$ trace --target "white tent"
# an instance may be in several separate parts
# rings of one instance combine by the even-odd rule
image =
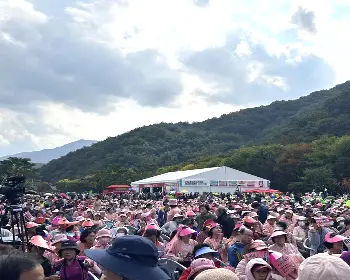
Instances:
[[[269,182],[268,180],[237,170],[224,166],[220,167],[216,167],[183,171],[171,172],[159,175],[131,183],[131,186],[141,191],[144,188],[150,188],[151,192],[155,188],[162,188],[168,191],[170,190],[194,192],[234,192],[238,187],[241,191],[251,189],[269,189]]]

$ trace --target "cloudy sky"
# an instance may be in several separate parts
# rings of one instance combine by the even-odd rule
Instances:
[[[350,0],[344,0],[263,0],[16,0],[0,0],[0,156],[14,153],[58,146],[81,138],[101,140],[127,131],[140,126],[160,122],[199,121],[243,108],[269,103],[276,100],[293,99],[320,89],[329,88],[350,78],[348,67],[350,60],[350,38],[347,33],[350,28]]]

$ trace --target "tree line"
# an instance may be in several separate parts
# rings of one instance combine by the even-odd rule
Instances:
[[[123,168],[112,163],[106,168],[80,178],[67,178],[59,180],[50,184],[42,180],[39,175],[39,171],[29,159],[11,158],[0,162],[0,178],[13,175],[24,175],[34,183],[36,189],[40,191],[50,191],[53,185],[57,191],[75,191],[79,192],[90,191],[100,192],[107,186],[114,184],[126,184],[155,175],[173,171],[220,166],[226,166],[267,179],[271,181],[271,187],[282,191],[305,192],[314,190],[320,191],[325,188],[334,192],[347,192],[350,188],[350,136],[337,137],[333,136],[324,136],[310,143],[290,144],[273,144],[244,147],[234,150],[229,153],[201,157],[176,165],[162,166],[155,171],[151,164],[148,170],[146,162],[143,169],[131,168]]]

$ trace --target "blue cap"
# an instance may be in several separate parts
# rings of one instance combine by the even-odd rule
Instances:
[[[89,249],[84,251],[86,255],[106,269],[122,277],[132,280],[168,280],[172,279],[158,266],[158,251],[156,246],[148,239],[140,236],[124,236],[114,239],[112,246],[107,249],[103,250]]]
[[[219,255],[219,253],[218,252],[214,250],[209,247],[205,247],[198,249],[195,253],[195,258],[196,258],[204,254],[212,253],[214,256],[215,257]]]

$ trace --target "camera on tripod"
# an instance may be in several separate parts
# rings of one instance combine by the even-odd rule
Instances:
[[[16,205],[21,203],[21,199],[22,197],[25,193],[25,184],[24,186],[25,181],[25,177],[23,176],[11,176],[13,177],[8,177],[5,179],[0,187],[0,194],[4,195],[4,198],[7,199],[10,205]]]

